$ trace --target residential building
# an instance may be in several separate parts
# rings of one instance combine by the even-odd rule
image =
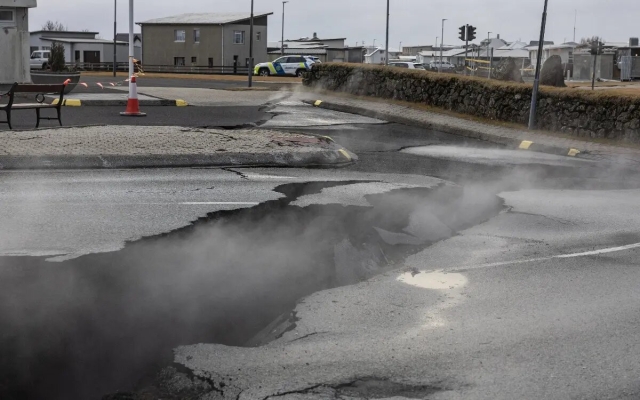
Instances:
[[[134,48],[135,58],[142,61],[142,33],[134,33]],[[129,33],[118,33],[116,36],[116,42],[125,42],[128,46],[129,40]]]
[[[61,43],[65,49],[65,59],[68,64],[92,64],[109,63],[113,62],[113,40],[101,39],[97,38],[98,32],[58,31],[35,31],[30,33],[30,51],[43,50],[49,50],[54,42]],[[127,41],[116,41],[116,60],[119,64],[128,62],[129,53],[127,37]],[[141,50],[137,47],[134,55],[138,60],[141,55]]]
[[[253,38],[249,37],[250,31],[250,13],[192,13],[150,20],[138,23],[142,28],[142,59],[145,66],[179,66],[220,67],[249,66],[250,40],[253,40],[253,51],[254,63],[264,62],[268,60],[267,51],[267,37],[268,17],[274,13],[263,13],[254,15],[254,33]]]
[[[573,56],[574,51],[577,46],[575,43],[566,43],[558,45],[550,44],[543,46],[542,61],[542,66],[549,57],[556,55],[560,56],[564,68],[568,71],[573,70],[574,54]],[[538,49],[538,44],[527,46],[526,48],[529,52],[529,58],[532,65],[535,66],[537,61]]]
[[[29,8],[33,8],[37,7],[37,0],[0,0],[0,47],[2,54],[0,57],[0,85],[5,85],[17,82],[31,82],[29,57],[30,59],[28,30],[29,22]]]
[[[421,52],[429,51],[433,51],[437,49],[435,46],[431,45],[423,45],[421,46],[403,46],[402,49],[402,55],[405,56],[419,56],[417,55]],[[452,46],[443,46],[443,50],[450,50]],[[440,47],[437,47],[438,51]]]
[[[319,38],[316,32],[314,32],[312,37],[306,37],[298,39],[292,40],[284,40],[285,48],[290,47],[298,47],[301,45],[321,45],[326,46],[332,48],[342,48],[346,47],[345,42],[347,38]]]
[[[376,47],[367,47],[366,50],[365,59],[364,63],[371,64],[384,64],[387,58],[390,60],[398,59],[398,58],[402,52],[396,49],[389,49],[388,54],[384,48]]]

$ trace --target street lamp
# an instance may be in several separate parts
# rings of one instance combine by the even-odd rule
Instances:
[[[439,39],[439,37],[436,37],[435,47],[437,48],[438,43]]]
[[[386,34],[385,55],[385,66],[388,66],[389,52],[389,26],[390,6],[390,0],[387,0],[387,5],[386,26]]]
[[[444,24],[447,19],[442,19],[442,31],[440,39],[441,37],[440,56],[440,60],[438,70],[439,73],[443,72],[442,71],[442,66],[443,52],[443,48],[444,28]]]
[[[539,86],[540,72],[546,25],[547,14],[548,0],[545,0],[543,13],[542,17],[540,37],[538,48],[534,83],[533,86],[532,97],[530,111],[529,124],[528,128],[531,130],[535,129],[536,115],[537,97]]]
[[[251,88],[252,86],[253,68],[254,64],[253,53],[254,26],[254,0],[251,0],[250,28],[249,43],[250,47],[249,52],[248,78],[248,87]]]
[[[113,52],[113,76],[116,77],[116,69],[117,63],[116,52],[117,26],[117,0],[114,0],[114,32],[113,47],[114,45]]]
[[[488,32],[487,49],[487,57],[489,60],[489,53],[490,41],[491,43],[490,37],[491,33],[494,33],[492,32]]]
[[[283,1],[282,3],[283,7],[282,12],[282,29],[281,48],[281,56],[284,56],[284,37],[285,17],[285,4],[289,2],[290,1]]]

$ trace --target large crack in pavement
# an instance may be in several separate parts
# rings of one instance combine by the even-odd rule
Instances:
[[[407,256],[457,232],[493,217],[502,209],[502,201],[492,194],[479,201],[467,197],[461,187],[444,183],[432,188],[387,185],[377,191],[365,188],[381,184],[375,181],[341,181],[285,184],[275,189],[286,196],[248,209],[215,212],[180,230],[132,242],[118,252],[87,255],[51,266],[43,257],[1,257],[0,312],[3,329],[0,343],[0,398],[10,400],[28,398],[66,399],[71,398],[97,398],[106,393],[118,392],[113,399],[146,399],[149,393],[161,393],[163,399],[202,398],[183,396],[187,389],[196,394],[236,399],[245,388],[231,378],[184,372],[184,368],[173,363],[172,348],[193,343],[216,343],[234,346],[269,342],[296,323],[291,311],[299,300],[318,291],[359,282],[395,266]],[[326,191],[359,186],[368,204],[346,205],[326,202]],[[170,381],[173,392],[158,382]],[[281,315],[284,322],[269,330]],[[173,374],[163,366],[174,368]]]

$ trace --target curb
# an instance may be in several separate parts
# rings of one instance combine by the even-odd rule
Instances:
[[[580,157],[589,153],[586,151],[582,151],[578,149],[540,144],[532,141],[524,141],[476,131],[444,124],[426,122],[400,116],[377,112],[361,107],[331,103],[320,100],[313,101],[303,100],[303,102],[312,106],[329,110],[354,114],[420,128],[424,128],[490,142],[503,145],[510,149],[514,149],[538,152],[556,155],[574,157]]]
[[[30,170],[39,169],[44,170],[67,169],[114,169],[147,168],[178,168],[201,167],[280,167],[303,168],[339,168],[348,166],[357,162],[358,156],[342,148],[328,150],[308,152],[269,154],[237,153],[214,154],[208,155],[197,154],[137,156],[118,155],[56,156],[0,156],[0,170]]]
[[[122,100],[91,100],[69,99],[64,99],[62,105],[68,107],[93,106],[126,106],[128,101],[126,99]],[[153,100],[139,100],[140,106],[169,106],[184,107],[189,105],[186,101],[179,99],[175,100],[155,99]],[[58,105],[59,100],[55,98],[51,104]]]

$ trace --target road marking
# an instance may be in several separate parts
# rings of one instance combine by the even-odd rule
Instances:
[[[524,141],[520,144],[519,149],[524,150],[528,150],[531,146],[534,143],[531,141]]]
[[[255,202],[181,202],[177,204],[184,205],[251,205],[253,206],[258,205],[261,203]]]
[[[314,106],[319,107],[322,103],[322,101],[321,100],[317,100],[316,102],[315,100]]]
[[[569,150],[568,156],[574,157],[581,153],[579,150],[575,149],[574,150],[573,148]]]
[[[185,100],[179,99],[177,99],[176,102],[176,106],[180,107],[184,107],[188,106],[188,104]]]
[[[606,254],[636,249],[640,248],[640,243],[623,246],[608,248],[586,252],[552,256],[548,257],[535,258],[522,260],[516,260],[492,263],[484,264],[476,266],[463,267],[454,269],[455,270],[462,270],[475,269],[488,268],[509,265],[513,265],[529,263],[543,261],[547,261],[555,259],[564,259],[584,257]]]

